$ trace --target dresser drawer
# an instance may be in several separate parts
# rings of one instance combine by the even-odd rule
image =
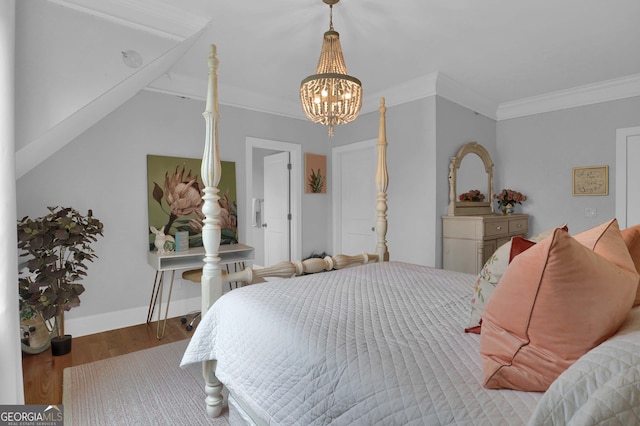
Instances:
[[[508,220],[503,220],[499,221],[491,221],[485,223],[485,237],[490,237],[508,234],[510,225]]]
[[[522,219],[518,219],[509,221],[508,227],[509,233],[519,233],[526,234],[528,230],[528,221],[527,217]]]

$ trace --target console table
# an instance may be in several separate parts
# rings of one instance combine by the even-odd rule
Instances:
[[[196,247],[180,252],[175,252],[159,253],[156,251],[149,251],[147,256],[148,264],[156,270],[147,319],[147,323],[151,322],[157,304],[160,303],[158,311],[156,337],[160,340],[164,335],[174,280],[176,270],[201,268],[204,264],[204,260],[205,252],[204,247]],[[226,244],[220,246],[218,255],[220,259],[219,265],[236,265],[241,264],[243,268],[245,262],[254,260],[254,248],[243,244]],[[164,276],[165,272],[171,272],[169,290],[163,320],[161,317],[164,282]],[[160,325],[162,320],[162,328]]]

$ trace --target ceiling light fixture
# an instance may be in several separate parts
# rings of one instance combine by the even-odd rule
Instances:
[[[125,64],[126,65],[131,68],[139,68],[142,64],[142,59],[141,55],[137,52],[133,50],[129,50],[125,51],[122,51],[122,59]]]
[[[357,118],[362,104],[362,88],[360,80],[352,76],[348,75],[343,56],[339,39],[339,33],[334,30],[332,20],[332,7],[340,0],[321,0],[330,6],[330,30],[324,33],[322,48],[316,71],[316,73],[302,80],[300,88],[300,97],[303,109],[307,118],[314,123],[320,123],[329,126],[329,136],[333,137],[333,129],[335,125],[349,123]]]

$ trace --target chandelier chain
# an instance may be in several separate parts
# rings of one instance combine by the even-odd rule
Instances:
[[[333,31],[334,29],[332,20],[333,4],[330,4],[330,30]]]

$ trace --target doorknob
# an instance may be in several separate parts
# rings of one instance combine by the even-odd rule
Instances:
[[[375,231],[375,228],[373,227],[372,226],[371,231]]]
[[[267,226],[267,223],[263,223],[262,226],[264,228],[268,227]]]

